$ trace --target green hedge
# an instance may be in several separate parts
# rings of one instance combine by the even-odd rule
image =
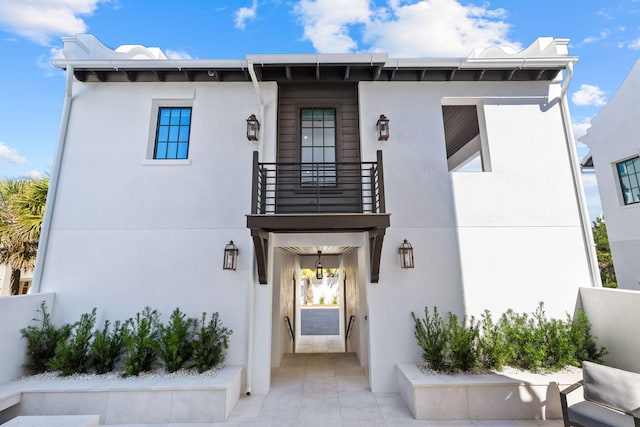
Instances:
[[[82,315],[77,322],[56,327],[52,323],[44,301],[39,309],[40,319],[34,319],[35,324],[19,330],[27,342],[27,360],[24,366],[32,375],[48,371],[57,371],[63,376],[89,372],[101,374],[113,371],[120,365],[123,369],[123,376],[136,375],[152,369],[160,364],[170,373],[187,366],[195,366],[200,373],[213,368],[224,361],[232,330],[223,326],[218,313],[213,313],[207,323],[207,313],[202,313],[202,319],[189,318],[176,307],[165,325],[160,322],[160,313],[148,307],[123,323],[117,321],[113,324],[107,320],[101,330],[95,330],[96,309]]]
[[[440,315],[436,306],[431,313],[429,307],[425,307],[425,318],[418,318],[413,312],[411,315],[414,321],[414,333],[419,345],[423,351],[423,361],[433,370],[446,373],[463,372],[492,369],[500,369],[506,365],[532,371],[557,370],[570,365],[579,366],[582,361],[587,360],[601,363],[606,351],[605,347],[598,347],[592,334],[590,324],[582,308],[573,320],[568,314],[566,320],[547,319],[542,302],[532,315],[516,313],[510,309],[502,315],[498,322],[494,322],[490,312],[486,310],[478,322],[474,317],[459,319],[456,315],[449,313],[445,321]]]

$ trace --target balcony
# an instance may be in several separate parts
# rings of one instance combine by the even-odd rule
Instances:
[[[251,214],[247,215],[247,226],[251,231],[256,251],[260,283],[266,284],[266,253],[268,246],[268,232],[303,232],[310,233],[333,232],[368,232],[370,240],[371,272],[371,282],[378,283],[379,261],[385,231],[389,224],[389,215],[385,209],[384,178],[382,151],[378,149],[376,162],[298,163],[259,163],[258,153],[254,151]]]

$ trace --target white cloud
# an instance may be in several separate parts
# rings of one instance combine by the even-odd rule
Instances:
[[[7,146],[4,142],[0,142],[0,158],[16,164],[23,164],[27,163],[27,159],[19,155],[16,149]]]
[[[190,54],[185,51],[178,51],[169,49],[165,49],[164,52],[168,59],[179,60],[189,59],[193,59],[193,58]]]
[[[357,43],[349,34],[349,26],[357,24],[366,24],[369,20],[371,15],[369,0],[301,0],[294,10],[300,17],[304,30],[304,39],[310,40],[316,50],[322,53],[344,53],[353,51],[357,49]]]
[[[584,44],[588,44],[602,40],[603,40],[607,38],[611,35],[611,31],[607,29],[605,29],[598,34],[600,35],[594,36],[590,36],[584,39],[583,42]]]
[[[510,26],[502,20],[506,17],[506,11],[502,9],[491,10],[484,6],[465,6],[454,0],[422,0],[408,4],[399,4],[392,8],[388,18],[384,17],[374,20],[367,26],[365,37],[372,45],[374,50],[389,52],[393,56],[407,57],[424,56],[466,56],[475,48],[496,45],[507,45],[519,50],[520,45],[509,40],[507,36]]]
[[[582,84],[579,90],[575,92],[572,96],[572,102],[577,106],[602,106],[606,104],[605,96],[605,92],[598,87],[594,85]]]
[[[48,55],[41,55],[37,58],[36,63],[38,67],[44,70],[46,76],[49,77],[59,75],[64,75],[61,71],[53,66],[52,61],[55,59],[59,59],[63,58],[62,48],[58,48],[52,47],[49,51]]]
[[[235,27],[239,29],[244,30],[246,26],[246,21],[255,19],[257,12],[257,0],[254,0],[251,7],[243,7],[237,10],[235,14]]]
[[[573,130],[576,141],[576,147],[582,148],[587,146],[579,141],[582,136],[586,135],[587,131],[591,126],[591,118],[587,118],[577,123],[572,123]]]
[[[629,43],[628,47],[631,49],[638,50],[640,50],[640,38],[637,39]]]
[[[91,15],[99,4],[110,0],[32,0],[28,1],[20,0],[0,0],[0,26],[8,31],[30,39],[35,42],[46,46],[53,36],[70,35],[86,32],[87,26],[81,17]]]
[[[318,52],[352,52],[363,48],[369,50],[386,52],[393,56],[408,57],[431,56],[467,56],[474,48],[496,45],[508,45],[516,49],[521,49],[519,44],[511,42],[507,36],[510,27],[504,20],[507,12],[503,9],[490,9],[486,6],[464,6],[455,0],[390,0],[387,7],[375,9],[370,0],[301,0],[295,8],[304,27],[304,38],[310,40]],[[359,46],[352,31],[362,31],[362,38],[368,46]]]
[[[40,178],[45,175],[40,171],[38,170],[32,170],[28,172],[23,175],[32,179],[36,179]]]

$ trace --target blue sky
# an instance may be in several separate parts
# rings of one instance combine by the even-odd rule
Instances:
[[[474,48],[496,44],[526,47],[541,35],[570,39],[570,54],[580,57],[569,91],[571,112],[577,137],[584,133],[591,119],[614,93],[640,55],[640,0],[592,0],[536,1],[492,0],[488,1],[440,0],[201,0],[197,1],[175,0],[0,0],[0,56],[4,65],[0,68],[0,85],[3,101],[0,105],[0,177],[34,176],[51,171],[64,92],[64,78],[62,72],[52,67],[51,60],[63,46],[59,37],[90,32],[112,49],[126,43],[160,47],[170,58],[235,59],[258,53],[320,53],[383,51],[393,57],[466,56]],[[584,180],[591,217],[601,213],[594,175],[585,175]],[[586,154],[587,148],[578,143],[579,156]]]

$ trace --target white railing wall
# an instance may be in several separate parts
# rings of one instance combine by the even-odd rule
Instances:
[[[597,338],[598,344],[606,347],[608,351],[604,361],[607,365],[635,372],[640,372],[640,342],[638,338],[640,323],[640,292],[635,291],[601,288],[579,288],[579,300],[592,325],[592,332]]]
[[[39,317],[37,311],[43,301],[46,301],[48,312],[52,314],[55,294],[51,293],[41,294],[1,297],[0,298],[0,383],[6,382],[24,375],[24,370],[22,366],[25,362],[26,352],[26,340],[22,338],[19,330],[32,324],[32,319]]]

